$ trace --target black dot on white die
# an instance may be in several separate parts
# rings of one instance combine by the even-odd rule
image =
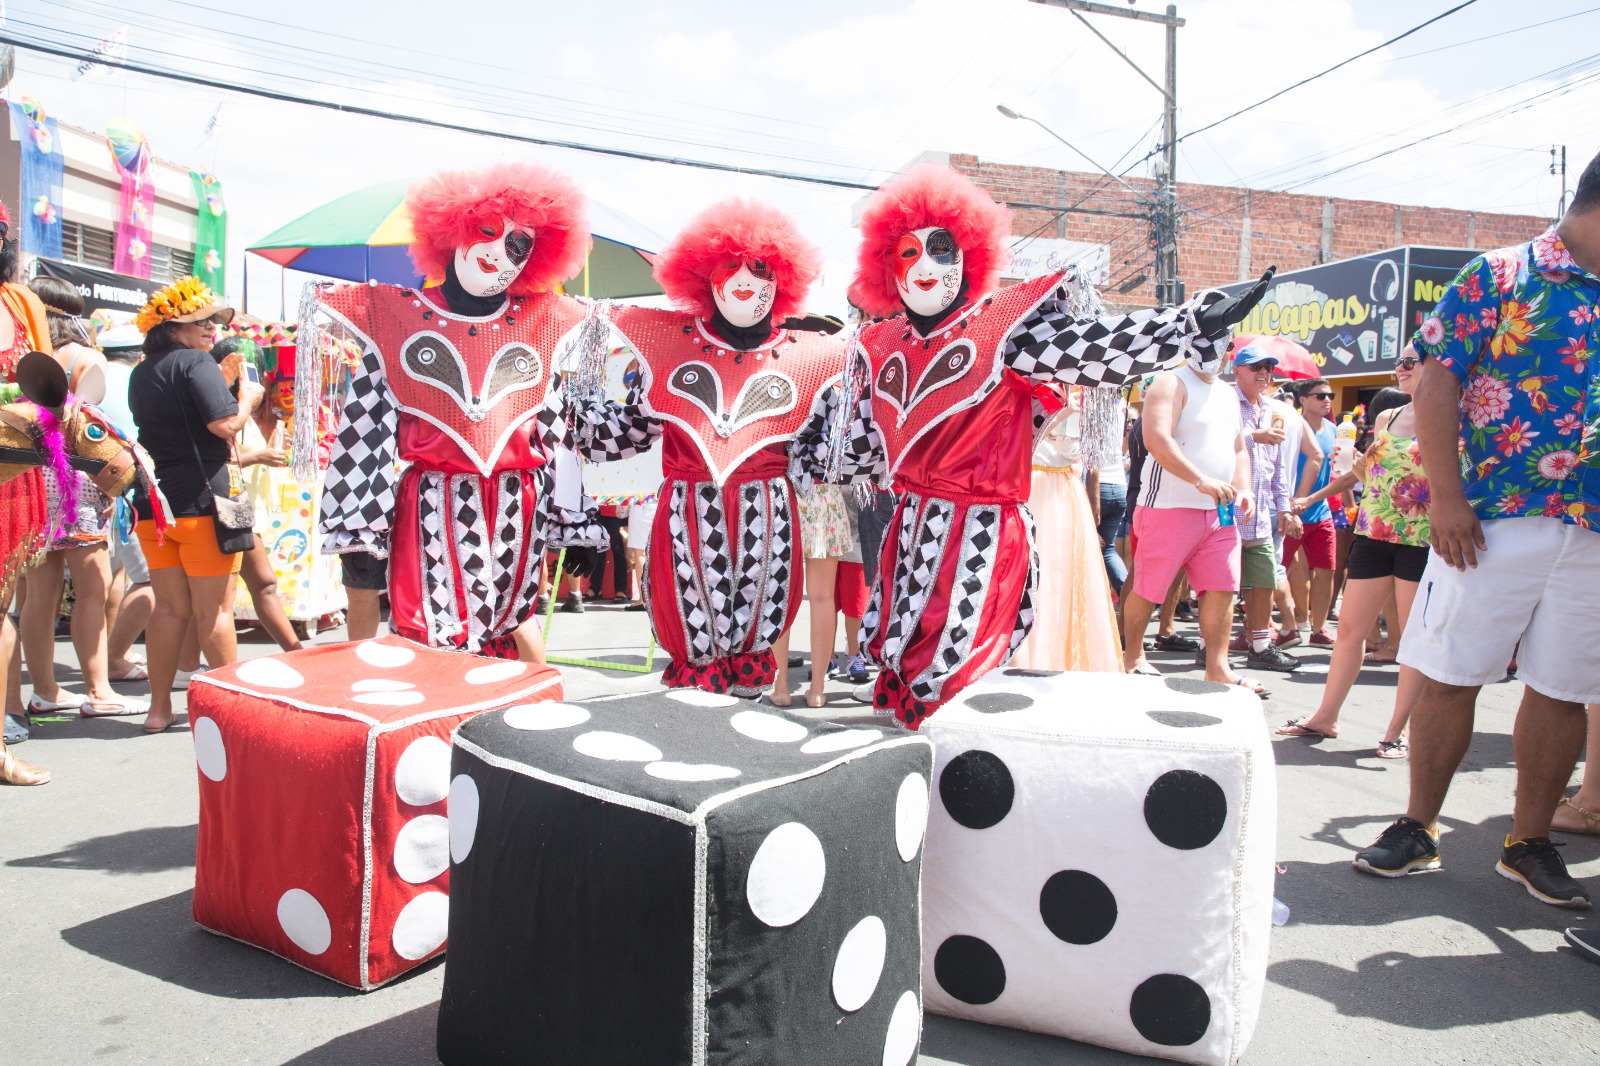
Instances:
[[[981,713],[1000,713],[1024,710],[1034,705],[1035,701],[1032,697],[1021,693],[1005,692],[984,692],[967,697],[964,702],[968,708]]]
[[[939,787],[941,801],[953,820],[969,829],[987,829],[1001,822],[1011,810],[1015,795],[1015,785],[1010,772],[1001,759],[989,751],[975,748],[953,758],[940,774]]]
[[[1161,974],[1150,977],[1139,985],[1132,994],[1129,1009],[1130,1021],[1142,1036],[1153,1043],[1169,1046],[1186,1046],[1198,1042],[1209,1028],[1211,1016],[1209,996],[1199,984],[1184,975]]]
[[[1211,715],[1190,711],[1148,711],[1146,716],[1159,724],[1174,728],[1196,728],[1220,724],[1223,720]]]
[[[1221,832],[1227,818],[1227,798],[1221,787],[1211,778],[1194,770],[1174,770],[1160,776],[1149,788],[1144,803],[1145,820],[1153,835],[1163,844],[1181,850],[1193,850],[1206,846]]]
[[[1174,691],[1188,695],[1205,695],[1229,692],[1234,687],[1223,683],[1190,678],[1167,677],[1162,680],[1165,686]]]
[[[996,950],[980,938],[966,935],[953,935],[945,940],[936,951],[934,962],[934,975],[941,988],[952,997],[968,1004],[981,1005],[993,1002],[1003,993],[1006,985],[1005,966]]]
[[[1065,671],[1056,671],[1021,668],[1010,668],[1003,671],[1003,676],[1030,678],[1039,678],[1060,676]]]
[[[1070,944],[1083,945],[1096,943],[1109,934],[1116,922],[1118,911],[1116,899],[1110,889],[1097,877],[1080,869],[1056,872],[1046,881],[1040,894],[1039,909],[1044,925],[1059,939]]]

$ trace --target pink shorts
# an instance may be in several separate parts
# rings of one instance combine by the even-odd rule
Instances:
[[[1134,572],[1134,592],[1152,603],[1161,603],[1180,570],[1186,572],[1191,588],[1197,593],[1209,591],[1238,591],[1240,576],[1240,538],[1237,526],[1222,526],[1215,509],[1177,508],[1159,508],[1140,506],[1135,510],[1133,531],[1137,537]]]
[[[1323,521],[1304,524],[1301,538],[1286,536],[1283,545],[1283,561],[1286,566],[1292,563],[1303,545],[1308,567],[1314,570],[1336,570],[1336,530],[1332,517]]]

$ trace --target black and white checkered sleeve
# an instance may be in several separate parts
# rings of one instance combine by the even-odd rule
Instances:
[[[601,400],[570,408],[576,426],[578,451],[586,460],[599,463],[618,461],[649,451],[661,435],[663,426],[661,421],[645,412],[638,388],[630,391],[624,401]]]
[[[324,536],[322,554],[338,554],[361,551],[385,558],[399,478],[397,443],[398,408],[384,378],[377,352],[369,348],[351,379],[343,407],[340,426],[332,447],[320,503],[320,529]]]
[[[882,480],[886,470],[885,454],[880,435],[873,424],[870,391],[863,392],[852,414],[840,410],[847,401],[843,386],[835,383],[822,394],[809,417],[790,445],[790,479],[805,492],[814,483],[856,484]],[[833,442],[842,433],[843,446],[835,459]],[[841,427],[838,423],[847,416],[850,423]]]
[[[1202,336],[1196,322],[1196,312],[1224,297],[1220,292],[1207,292],[1183,305],[1076,319],[1061,299],[1047,299],[1008,336],[1001,354],[1006,366],[1030,380],[1098,387],[1120,387],[1143,376],[1181,364],[1191,351],[1209,354],[1208,349],[1229,343],[1227,335],[1215,339]]]

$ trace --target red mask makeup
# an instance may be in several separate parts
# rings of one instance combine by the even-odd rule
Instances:
[[[935,315],[949,307],[959,293],[963,274],[963,256],[949,231],[940,227],[924,227],[904,235],[896,245],[894,265],[897,289],[906,308],[919,315]]]

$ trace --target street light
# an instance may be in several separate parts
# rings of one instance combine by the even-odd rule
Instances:
[[[1068,141],[1048,126],[1036,119],[1018,112],[1003,104],[997,104],[997,109],[1001,114],[1010,119],[1020,120],[1032,123],[1042,129],[1089,163],[1106,176],[1117,182],[1133,194],[1140,203],[1149,203],[1146,195],[1119,176],[1108,170]]]

